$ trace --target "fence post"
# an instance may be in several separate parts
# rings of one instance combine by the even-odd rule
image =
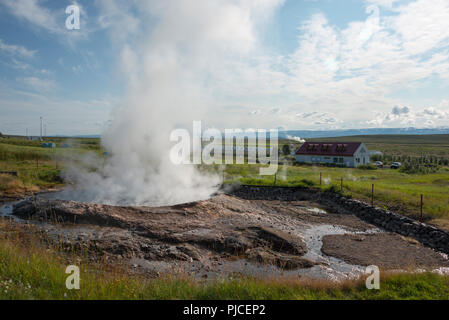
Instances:
[[[374,184],[372,184],[372,188],[371,199],[371,205],[374,206]]]
[[[320,171],[320,187],[322,184],[322,174]]]
[[[343,191],[343,177],[341,177],[341,191]]]
[[[423,220],[423,194],[421,194],[420,209],[420,221],[422,224]]]
[[[274,186],[276,186],[277,174],[278,173],[275,173],[274,180]]]
[[[39,155],[36,155],[36,169],[39,170]]]

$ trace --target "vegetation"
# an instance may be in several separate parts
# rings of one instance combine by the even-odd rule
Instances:
[[[47,142],[54,142],[58,148],[43,148],[41,141],[33,141],[27,140],[23,137],[13,137],[9,136],[0,140],[0,200],[5,197],[20,197],[27,194],[55,187],[59,187],[63,185],[61,176],[61,172],[66,162],[76,161],[79,156],[88,152],[102,153],[99,141],[99,139],[82,139],[48,138],[44,140]]]
[[[238,183],[256,185],[299,186],[314,186],[318,188],[328,188],[333,185],[337,190],[341,190],[341,181],[343,177],[343,193],[354,198],[370,202],[372,187],[374,183],[374,197],[376,205],[385,207],[413,218],[418,219],[420,214],[420,195],[424,194],[424,218],[427,222],[432,223],[444,228],[448,228],[449,218],[449,199],[447,195],[449,184],[449,169],[441,167],[438,171],[431,173],[421,173],[409,174],[396,170],[387,169],[369,170],[349,168],[334,168],[322,166],[298,165],[281,165],[276,176],[259,176],[259,165],[226,165],[225,183]],[[321,174],[321,186],[320,183],[320,172]]]
[[[359,140],[366,141],[370,148],[386,152],[381,147],[387,145],[389,151],[393,147],[406,153],[410,145],[414,145],[415,149],[432,147],[433,153],[414,157],[410,154],[397,154],[391,160],[400,161],[404,164],[400,170],[378,169],[373,166],[365,166],[357,169],[303,165],[298,165],[288,156],[281,159],[285,164],[281,165],[276,176],[259,176],[259,165],[227,165],[224,177],[226,183],[240,183],[258,185],[307,186],[320,187],[320,171],[322,176],[321,187],[326,188],[334,184],[338,191],[341,187],[341,178],[343,178],[343,193],[364,200],[370,200],[372,184],[375,184],[375,200],[376,204],[416,218],[419,216],[419,207],[420,195],[424,194],[424,216],[427,221],[449,229],[449,200],[446,192],[449,185],[449,168],[440,160],[449,148],[448,136],[441,136],[374,136],[343,138],[334,138],[334,140]],[[10,175],[0,174],[0,196],[13,196],[48,188],[62,186],[61,171],[66,160],[76,158],[81,154],[90,151],[101,155],[102,151],[98,139],[72,139],[54,138],[48,140],[56,143],[59,148],[49,149],[40,147],[40,142],[27,140],[17,137],[10,137],[0,139],[0,171],[17,171],[17,177]],[[280,141],[279,145],[286,151],[290,141]],[[218,166],[214,168],[202,168],[206,170],[222,171]],[[386,162],[389,156],[384,154],[382,160]],[[60,148],[65,144],[69,144],[69,148]],[[36,159],[40,159],[38,165]]]
[[[104,263],[93,263],[75,253],[61,253],[57,245],[49,245],[25,229],[10,229],[11,225],[0,219],[0,299],[449,299],[449,277],[430,273],[412,274],[383,274],[381,278],[381,290],[366,290],[363,279],[336,283],[296,279],[283,280],[271,279],[235,278],[226,280],[197,280],[187,276],[172,277],[168,275],[154,280],[144,279],[126,274],[119,267]],[[384,151],[383,161],[403,161],[402,170],[378,169],[369,167],[357,169],[298,165],[285,156],[276,176],[259,176],[260,165],[227,165],[223,174],[226,183],[241,183],[258,185],[303,186],[319,188],[331,192],[340,192],[358,199],[370,200],[372,184],[375,184],[375,201],[377,205],[386,207],[414,217],[418,216],[420,194],[424,194],[424,211],[426,220],[449,230],[449,199],[447,195],[449,184],[449,170],[443,159],[449,154],[445,140],[439,137],[430,145],[425,144],[422,148],[433,151],[425,155],[409,152],[412,141],[396,138],[381,142],[372,137],[368,142],[369,148]],[[0,139],[0,171],[17,172],[17,176],[0,173],[0,198],[10,195],[20,196],[26,193],[63,185],[60,178],[65,160],[88,151],[102,152],[98,139],[74,139],[69,142],[61,138],[50,140],[58,145],[57,149],[44,149],[39,142],[9,137]],[[68,264],[77,264],[81,270],[81,290],[68,290],[65,286],[67,275],[64,270]],[[223,167],[201,169],[221,171]],[[284,140],[280,146],[290,143]],[[340,185],[343,177],[343,191]],[[423,143],[415,143],[419,147]]]
[[[376,135],[356,136],[346,137],[326,138],[308,139],[308,141],[327,141],[331,142],[354,141],[361,141],[366,144],[369,150],[377,150],[382,152],[386,158],[386,160],[391,162],[404,160],[404,157],[436,157],[439,159],[449,160],[449,135],[445,134],[440,135]]]
[[[293,279],[268,279],[240,278],[212,280],[197,280],[187,276],[176,277],[168,275],[152,280],[126,274],[117,267],[114,269],[106,263],[102,264],[85,263],[83,258],[72,254],[61,254],[55,245],[47,248],[34,238],[32,231],[11,230],[11,226],[0,220],[0,228],[9,232],[0,234],[0,299],[173,299],[340,299],[449,299],[449,277],[431,273],[411,274],[381,274],[380,290],[367,290],[363,279],[335,283],[326,281]],[[67,266],[73,264],[80,267],[80,290],[68,290],[65,284],[68,276],[65,272]]]

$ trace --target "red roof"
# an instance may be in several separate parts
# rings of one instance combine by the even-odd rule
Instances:
[[[339,156],[353,156],[354,154],[361,144],[361,142],[306,142],[300,147],[296,153],[296,155],[306,155]]]

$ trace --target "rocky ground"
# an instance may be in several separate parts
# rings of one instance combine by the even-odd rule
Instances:
[[[326,211],[317,204],[300,195],[289,199],[245,199],[244,195],[235,192],[231,194],[220,194],[208,200],[166,207],[121,207],[48,199],[40,197],[16,203],[12,212],[18,220],[31,222],[68,247],[81,249],[94,259],[107,256],[112,261],[123,261],[133,271],[153,276],[177,272],[203,277],[211,277],[239,273],[261,276],[273,275],[325,277],[330,278],[348,277],[364,271],[362,266],[374,264],[384,268],[395,268],[413,265],[424,269],[449,266],[447,259],[439,253],[400,236],[384,232],[350,214],[339,214]]]

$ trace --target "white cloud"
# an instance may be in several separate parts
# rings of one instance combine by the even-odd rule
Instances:
[[[38,0],[4,0],[3,3],[13,14],[19,18],[24,20],[36,27],[42,28],[50,32],[55,33],[60,33],[63,26],[58,25],[57,20],[57,15],[46,8],[38,4]]]
[[[383,7],[392,8],[394,4],[399,2],[402,0],[366,0],[367,3],[373,5],[375,5]]]
[[[95,29],[87,27],[87,13],[81,5],[75,1],[71,3],[78,6],[80,10],[80,18],[81,28],[78,30],[66,30],[65,21],[68,16],[65,12],[65,10],[52,10],[44,6],[42,1],[36,0],[3,0],[0,5],[4,5],[9,11],[9,12],[20,20],[27,22],[32,29],[37,30],[44,30],[49,33],[58,36],[58,39],[69,46],[74,47],[77,41],[87,39],[89,32],[95,31]]]
[[[10,44],[6,44],[1,38],[0,40],[0,51],[10,55],[23,57],[24,58],[32,58],[35,54],[38,51],[34,50],[30,50],[23,46]]]
[[[38,92],[46,92],[53,91],[57,87],[55,82],[51,80],[39,78],[37,77],[24,77],[26,78],[17,79],[26,85],[27,86],[33,89]]]
[[[434,125],[449,124],[446,114],[449,107],[431,103],[434,107],[420,105],[410,98],[395,98],[395,93],[404,89],[419,90],[424,80],[432,78],[442,84],[449,84],[449,1],[443,0],[427,1],[367,0],[366,18],[359,21],[351,21],[344,27],[338,27],[323,13],[315,14],[299,26],[297,48],[287,55],[263,47],[261,35],[283,1],[279,0],[248,1],[240,0],[225,1],[219,0],[195,1],[194,5],[183,1],[169,0],[133,1],[129,2],[98,0],[94,2],[100,13],[96,21],[100,27],[108,30],[121,64],[120,76],[128,77],[130,88],[147,87],[156,93],[159,89],[169,96],[178,90],[188,92],[203,105],[207,105],[208,110],[197,110],[212,126],[227,127],[231,124],[241,128],[247,126],[249,114],[264,115],[251,118],[251,126],[270,127],[282,124],[291,128],[306,128],[341,127],[347,124],[357,127],[369,125],[375,126],[420,124],[421,118],[432,121]],[[37,0],[4,1],[15,15],[39,27],[55,33],[59,25],[52,12],[39,5]],[[189,108],[188,101],[180,99],[179,104],[185,105],[185,110],[178,115],[183,119]],[[37,6],[37,17],[28,16],[28,10]],[[392,106],[401,106],[396,110],[392,110]],[[378,12],[372,5],[381,7]],[[76,65],[72,72],[79,71]],[[50,23],[45,25],[46,16]],[[152,103],[166,103],[158,100]]]
[[[447,125],[449,118],[449,111],[434,107],[429,107],[419,110],[416,108],[394,106],[389,113],[376,112],[372,120],[366,122],[369,124],[383,127],[387,126],[394,127],[409,126],[426,127]],[[444,100],[440,105],[444,105]]]
[[[4,86],[0,82],[0,101],[1,109],[0,126],[3,132],[11,134],[25,134],[25,129],[28,128],[31,135],[39,135],[39,117],[43,116],[44,120],[47,125],[47,135],[64,134],[70,135],[81,134],[99,134],[104,128],[106,122],[110,117],[110,113],[113,105],[117,103],[116,99],[109,97],[102,99],[82,101],[71,99],[64,99],[52,97],[45,92],[41,93],[37,92],[20,91]],[[10,119],[20,119],[15,123]],[[68,125],[68,116],[70,120],[70,125]]]

